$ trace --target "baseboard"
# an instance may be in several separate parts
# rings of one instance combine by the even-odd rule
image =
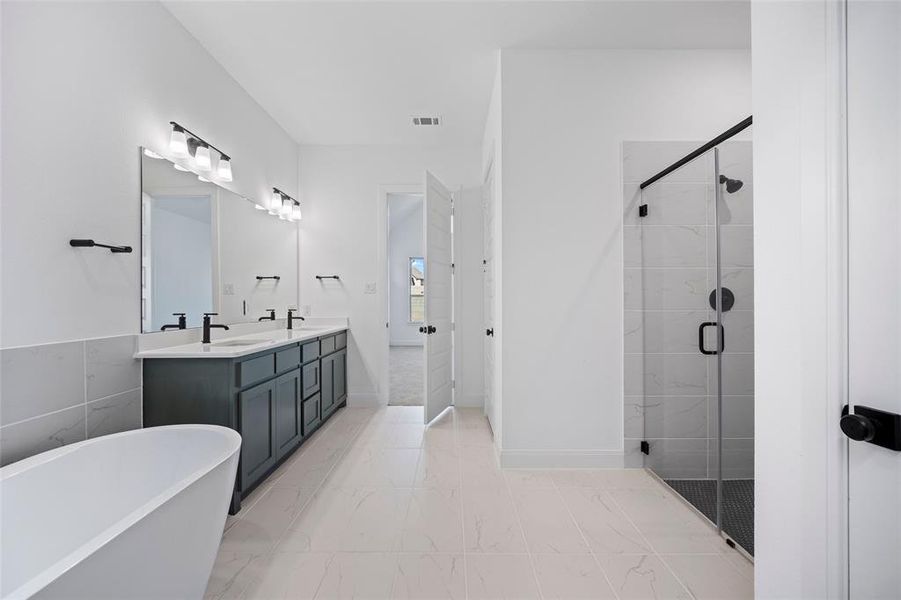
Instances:
[[[617,450],[515,450],[501,449],[498,453],[500,466],[504,468],[534,468],[538,469],[551,468],[624,468],[624,456],[622,451]]]
[[[389,346],[410,347],[418,347],[422,348],[425,345],[420,341],[389,341]]]
[[[484,396],[481,394],[455,394],[454,399],[454,405],[458,407],[484,407]]]
[[[385,400],[377,393],[348,393],[347,404],[348,407],[378,407],[386,404]]]

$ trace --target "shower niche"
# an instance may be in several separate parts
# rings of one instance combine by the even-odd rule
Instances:
[[[750,125],[713,145],[698,142],[627,142],[623,144],[624,201],[624,295],[625,369],[624,424],[627,466],[648,468],[716,527],[729,540],[753,556],[754,428],[753,194]],[[711,146],[691,160],[647,184],[650,178],[707,145]]]

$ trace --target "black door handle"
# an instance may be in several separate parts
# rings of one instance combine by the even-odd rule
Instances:
[[[867,442],[890,450],[901,451],[901,415],[861,405],[854,405],[854,413],[849,412],[848,406],[844,407],[840,421],[840,427],[843,433],[852,440]]]
[[[724,327],[722,325],[715,322],[704,322],[700,324],[698,331],[698,346],[701,353],[705,355],[717,355],[724,351],[725,345]],[[718,326],[719,326],[718,346],[719,346],[718,350],[706,350],[705,346],[704,333],[705,328],[709,326]]]
[[[422,333],[426,333],[426,328],[424,326],[420,326],[419,328],[419,332]]]
[[[426,333],[428,334],[432,334],[436,332],[437,331],[436,327],[432,326],[428,326],[427,329]]]
[[[494,329],[492,328],[488,328],[490,329],[486,329],[486,336],[494,336]]]

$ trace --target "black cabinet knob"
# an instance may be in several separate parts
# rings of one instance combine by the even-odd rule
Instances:
[[[874,439],[876,432],[873,422],[868,418],[859,414],[846,414],[841,417],[840,422],[841,429],[846,436],[855,441],[870,441]]]

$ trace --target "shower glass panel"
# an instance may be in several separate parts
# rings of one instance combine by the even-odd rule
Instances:
[[[747,129],[740,138],[724,142],[640,191],[629,181],[630,171],[642,171],[645,177],[698,147],[699,143],[637,142],[624,145],[626,182],[624,219],[626,370],[625,426],[627,442],[639,447],[642,462],[730,539],[753,555],[753,288],[751,146]],[[637,206],[647,205],[647,214],[642,217]]]

